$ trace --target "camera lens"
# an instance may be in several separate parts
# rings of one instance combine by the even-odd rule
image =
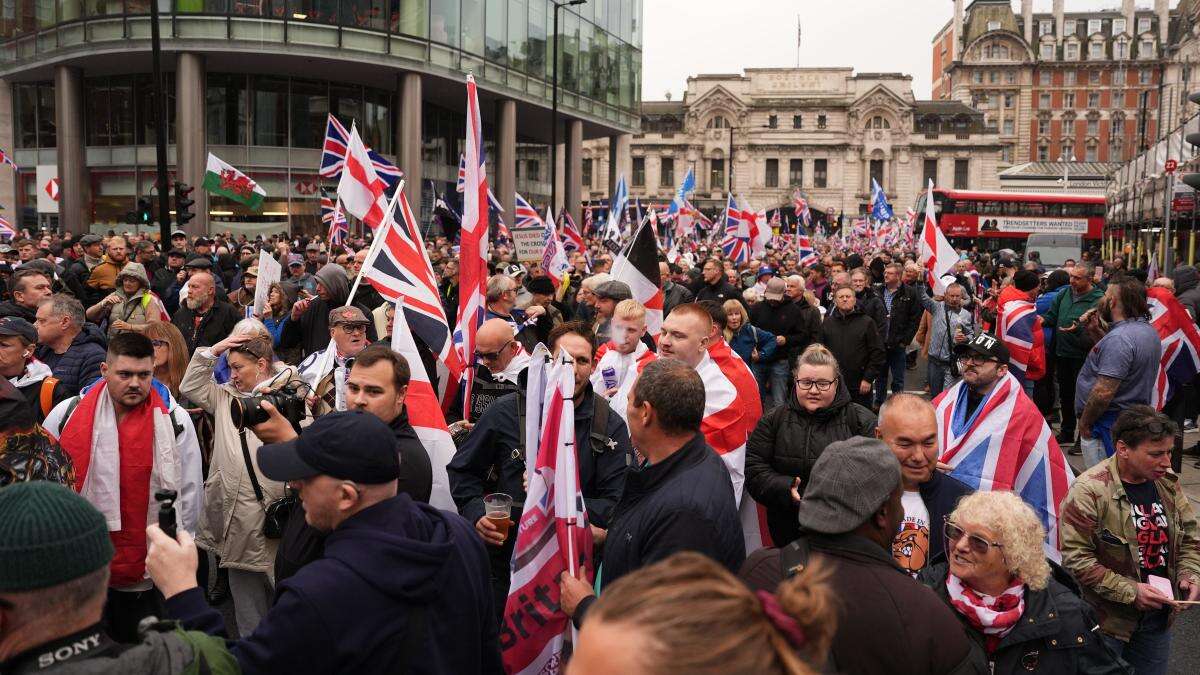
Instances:
[[[244,421],[244,408],[243,399],[239,398],[233,398],[230,402],[230,409],[231,421],[235,428],[240,430],[245,428]]]

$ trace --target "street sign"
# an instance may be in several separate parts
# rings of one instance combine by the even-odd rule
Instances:
[[[516,258],[519,262],[541,262],[544,248],[543,238],[544,228],[537,227],[533,228],[511,228]]]
[[[1167,174],[1173,174],[1177,170],[1178,164],[1177,160],[1173,159],[1169,159],[1165,161],[1164,169]]]

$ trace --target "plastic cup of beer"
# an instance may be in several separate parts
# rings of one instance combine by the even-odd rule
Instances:
[[[485,516],[503,536],[506,541],[511,521],[511,511],[513,500],[512,496],[502,493],[494,493],[484,496]]]

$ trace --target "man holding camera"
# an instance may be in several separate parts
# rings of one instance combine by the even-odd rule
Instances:
[[[43,425],[71,457],[76,473],[74,488],[104,515],[116,553],[112,561],[105,615],[111,636],[119,642],[136,642],[138,624],[143,617],[160,614],[162,600],[145,574],[147,544],[145,534],[152,494],[161,489],[177,491],[180,530],[196,531],[202,491],[201,453],[191,419],[161,384],[153,382],[154,348],[149,338],[136,332],[116,333],[109,342],[106,359],[100,368],[102,378],[78,396],[63,401],[50,412]]]

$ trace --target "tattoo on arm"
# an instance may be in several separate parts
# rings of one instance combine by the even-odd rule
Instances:
[[[1120,384],[1120,380],[1105,376],[1099,376],[1090,393],[1080,416],[1078,424],[1084,428],[1090,428],[1105,411],[1115,395]]]

